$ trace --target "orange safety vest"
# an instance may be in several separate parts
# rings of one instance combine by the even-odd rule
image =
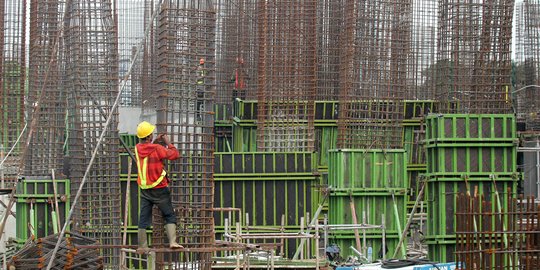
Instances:
[[[147,163],[148,157],[145,157],[142,161],[142,165],[138,153],[136,146],[135,149],[135,155],[137,160],[138,176],[138,185],[139,185],[141,189],[149,189],[153,188],[162,182],[166,175],[166,171],[163,169],[162,173],[158,179],[154,181],[150,180],[147,179]]]

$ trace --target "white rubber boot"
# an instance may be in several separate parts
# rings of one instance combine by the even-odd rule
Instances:
[[[172,249],[183,248],[183,246],[177,243],[176,240],[176,224],[166,224],[165,227],[169,242],[170,248]]]

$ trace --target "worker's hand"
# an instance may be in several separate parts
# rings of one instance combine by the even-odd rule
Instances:
[[[160,139],[164,142],[165,145],[169,145],[170,143],[169,137],[165,134],[161,134],[157,137]]]

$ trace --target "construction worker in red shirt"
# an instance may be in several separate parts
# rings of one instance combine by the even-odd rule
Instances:
[[[167,134],[159,134],[156,140],[162,140],[166,146],[154,143],[153,138],[153,133],[156,127],[148,122],[144,121],[137,126],[137,136],[140,140],[135,149],[135,156],[137,160],[138,176],[138,184],[140,188],[140,212],[138,228],[138,241],[139,245],[138,252],[143,253],[149,251],[147,241],[146,230],[151,224],[153,205],[157,205],[161,212],[165,220],[165,228],[168,238],[170,248],[183,248],[176,241],[176,217],[171,200],[171,194],[168,186],[169,180],[163,164],[163,160],[174,160],[179,157],[179,153],[175,146],[171,144]]]

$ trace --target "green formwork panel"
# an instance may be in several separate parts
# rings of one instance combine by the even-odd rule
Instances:
[[[312,175],[311,178],[296,178],[293,176],[269,177],[260,179],[252,177],[239,178],[239,177],[233,179],[216,177],[214,180],[214,207],[235,208],[241,208],[243,214],[249,214],[249,224],[257,226],[280,226],[284,214],[286,226],[299,226],[302,217],[308,219],[308,214],[313,215],[318,203],[318,193],[315,188],[318,184],[318,179]],[[214,214],[214,218],[216,226],[224,226],[224,220],[228,217],[229,213],[216,211]],[[232,213],[232,218],[234,222],[240,220],[236,213]],[[245,216],[241,216],[240,219],[244,220]]]
[[[136,174],[131,177],[129,184],[130,185],[129,192],[129,200],[127,201],[128,205],[127,218],[127,226],[138,226],[140,207],[140,190],[137,183],[137,176]],[[120,178],[121,192],[121,206],[122,222],[124,221],[125,213],[126,194],[127,182],[128,184],[127,178]]]
[[[296,174],[304,174],[308,173],[312,175],[315,168],[315,160],[314,153],[310,152],[242,152],[238,153],[214,153],[215,160],[214,165],[214,173],[215,177],[223,177],[228,176],[233,177],[238,174],[249,174],[255,176],[274,174],[280,174],[288,176],[292,176]]]
[[[516,120],[513,114],[431,114],[426,117],[426,143],[450,141],[457,142],[469,142],[473,141],[492,142],[513,142],[517,138],[516,127]]]
[[[404,126],[403,135],[403,146],[407,156],[408,163],[418,165],[426,163],[426,152],[424,147],[423,142],[425,135],[425,131],[421,125],[412,125],[408,126]]]
[[[448,238],[426,238],[426,243],[428,247],[428,258],[430,261],[443,263],[448,262],[455,262],[456,241],[455,237],[450,237]]]
[[[252,152],[257,151],[257,129],[255,125],[241,125],[236,122],[233,126],[233,143],[232,148],[234,152]]]
[[[404,109],[403,116],[404,122],[408,122],[412,120],[417,120],[421,119],[427,115],[431,113],[437,112],[437,102],[433,100],[404,100]]]
[[[138,171],[136,161],[132,160],[129,154],[127,153],[120,153],[119,155],[120,173],[120,177],[127,177],[128,175],[129,162],[131,161],[132,162],[131,171],[131,177],[137,178],[137,175]]]
[[[354,234],[346,233],[348,234],[337,233],[333,233],[328,235],[328,244],[336,244],[340,249],[340,256],[345,260],[350,256],[359,257],[350,247],[356,248],[356,242]],[[372,249],[372,262],[383,258],[382,246],[382,234],[379,233],[375,234],[370,233],[367,231],[365,239],[366,251],[370,246]],[[399,242],[399,236],[396,234],[385,234],[385,242],[386,250],[385,255],[386,259],[391,259],[394,253]],[[365,244],[364,243],[362,230],[359,231],[361,245]],[[367,254],[363,252],[365,251],[363,245],[361,251],[367,258]]]
[[[139,139],[138,138],[135,134],[121,133],[119,135],[119,139],[124,142],[129,149],[133,149],[138,142]],[[122,147],[122,143],[120,149],[125,150],[123,146]]]
[[[334,189],[355,189],[364,188],[373,189],[406,188],[408,184],[406,169],[407,162],[406,158],[405,151],[400,149],[396,150],[392,149],[388,150],[372,149],[374,150],[354,149],[342,149],[338,150],[329,150],[329,185]]]
[[[214,136],[215,152],[232,152],[233,150],[233,136],[232,125],[215,125],[214,128]]]
[[[497,145],[493,144],[448,144],[452,146],[428,145],[426,149],[428,162],[427,170],[428,174],[444,176],[445,175],[463,175],[461,174],[472,175],[501,174],[511,175],[517,173],[517,148],[513,143],[507,144],[502,143]]]
[[[336,149],[338,132],[337,127],[333,126],[325,126],[323,127],[315,127],[315,144],[318,150],[317,161],[317,165],[319,169],[324,169],[328,168],[329,158],[329,150]]]
[[[447,178],[439,177],[429,178],[426,191],[426,198],[428,205],[428,216],[427,237],[436,238],[442,238],[455,237],[456,220],[455,213],[455,209],[457,209],[457,204],[458,194],[478,194],[478,196],[483,196],[485,201],[491,202],[493,212],[496,212],[496,208],[498,204],[497,197],[494,190],[498,190],[499,198],[501,205],[507,205],[508,196],[515,197],[517,188],[518,180],[513,178],[495,178],[495,182],[490,176],[470,178],[466,180],[458,178]]]
[[[66,179],[55,180],[56,186],[56,191],[59,213],[56,213],[56,209],[53,203],[54,193],[52,180],[48,179],[24,179],[17,184],[16,192],[15,196],[16,200],[16,234],[17,242],[22,243],[28,239],[31,235],[30,228],[34,228],[36,237],[43,237],[54,233],[53,226],[53,210],[60,221],[62,227],[69,212],[70,206],[69,197],[70,199],[70,181]],[[58,230],[63,229],[59,226]]]
[[[214,119],[216,123],[219,123],[231,121],[233,116],[233,105],[231,104],[214,104]]]
[[[354,224],[351,209],[350,203],[352,199],[354,205],[358,223],[362,223],[365,214],[367,224],[382,225],[383,214],[385,220],[387,233],[398,233],[405,227],[407,213],[406,208],[408,199],[405,189],[395,191],[394,198],[390,192],[369,190],[365,190],[356,190],[349,195],[345,192],[337,192],[331,191],[328,201],[328,216],[329,224]]]

